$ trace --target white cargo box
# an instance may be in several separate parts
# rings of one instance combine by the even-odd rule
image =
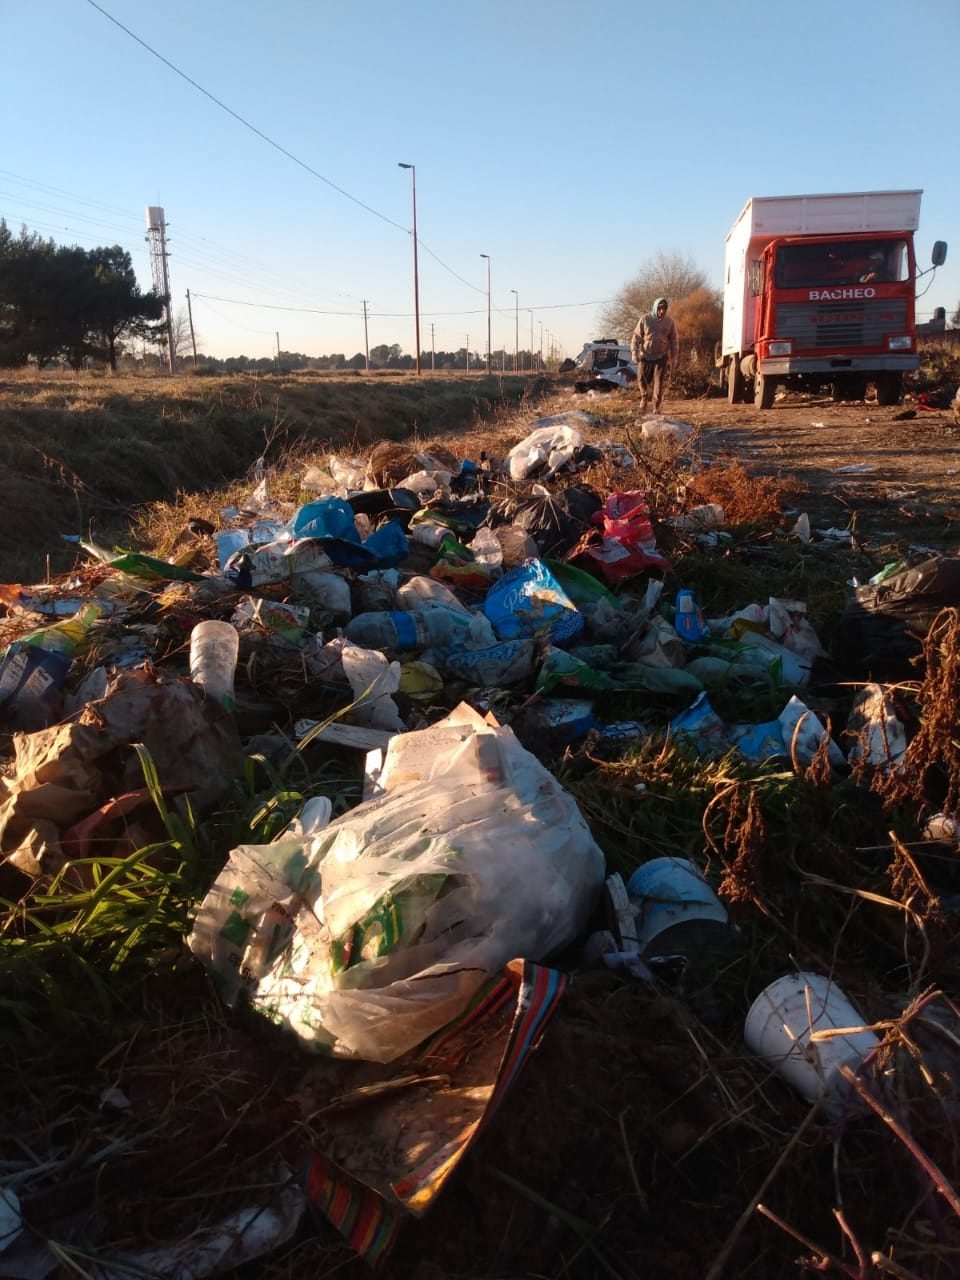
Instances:
[[[772,237],[795,234],[815,235],[894,231],[917,231],[922,190],[910,190],[775,197],[754,197],[747,201],[730,234],[734,235],[742,222],[747,223],[748,240],[758,236]]]

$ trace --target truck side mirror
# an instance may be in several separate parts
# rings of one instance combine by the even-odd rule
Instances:
[[[942,266],[946,259],[948,247],[946,241],[936,241],[933,246],[931,258],[932,266],[936,268]]]
[[[762,291],[762,265],[760,260],[752,260],[749,265],[749,286],[753,296],[758,296]]]

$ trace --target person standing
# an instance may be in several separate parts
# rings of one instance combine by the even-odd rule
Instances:
[[[641,412],[646,412],[651,396],[655,413],[661,412],[664,387],[671,369],[676,365],[679,355],[679,338],[674,320],[667,314],[669,303],[665,297],[659,297],[654,302],[651,312],[639,319],[631,339],[631,355],[637,366],[641,392]]]

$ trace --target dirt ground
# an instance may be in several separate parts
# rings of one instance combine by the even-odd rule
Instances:
[[[960,515],[960,429],[949,410],[925,411],[910,405],[885,409],[873,403],[836,404],[827,396],[787,395],[765,413],[748,406],[732,406],[722,399],[665,402],[666,414],[701,425],[703,457],[715,460],[732,456],[763,473],[796,477],[807,492],[798,503],[817,527],[847,527],[855,517],[857,531],[877,537],[889,532],[891,538],[928,541],[940,548],[957,540]],[[915,416],[903,421],[904,412],[915,412]]]

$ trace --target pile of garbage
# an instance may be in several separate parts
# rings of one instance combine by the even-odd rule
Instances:
[[[3,586],[0,717],[13,738],[0,801],[0,847],[26,898],[39,883],[83,878],[91,849],[120,859],[150,840],[158,789],[169,808],[200,818],[215,811],[254,750],[269,758],[298,741],[352,754],[363,785],[359,804],[335,816],[329,798],[315,798],[274,841],[235,847],[196,912],[188,942],[230,1008],[250,1008],[322,1056],[385,1066],[447,1062],[445,1081],[479,1090],[469,1128],[437,1129],[433,1143],[396,1151],[394,1164],[374,1177],[364,1151],[338,1154],[337,1118],[330,1118],[329,1149],[313,1147],[308,1196],[371,1262],[378,1261],[404,1211],[424,1212],[544,1031],[565,982],[560,969],[593,963],[651,982],[705,943],[736,946],[736,927],[697,864],[683,858],[648,859],[627,882],[613,875],[576,802],[548,766],[581,743],[602,759],[654,740],[681,744],[703,758],[837,770],[900,768],[910,736],[887,684],[913,669],[934,618],[960,596],[957,562],[937,557],[919,566],[895,565],[854,591],[839,634],[847,649],[827,654],[800,600],[768,597],[721,617],[705,616],[694,590],[670,587],[673,565],[662,549],[633,454],[617,442],[592,437],[597,420],[579,411],[538,419],[504,458],[458,459],[445,450],[382,444],[366,458],[329,457],[303,471],[299,504],[277,501],[264,474],[241,507],[221,510],[220,526],[190,520],[169,557],[79,543],[87,562],[65,582]],[[836,1119],[859,1112],[880,1041],[829,975],[797,970],[761,989],[744,1019],[746,1046]],[[847,661],[862,682],[845,732],[836,736],[802,697],[819,663]],[[724,514],[716,503],[675,510],[665,526],[707,548],[723,548]],[[779,708],[774,719],[729,723],[710,704],[716,692],[751,703],[760,689]],[[476,1077],[461,1078],[462,1037],[486,1025],[488,1052]],[[611,693],[650,700],[651,723],[605,715]],[[690,425],[657,417],[642,424],[642,441],[689,439]],[[359,1232],[352,1211],[372,1190],[381,1235]],[[300,1201],[279,1216],[288,1236],[303,1206]],[[141,1255],[117,1256],[116,1265],[146,1265]]]

